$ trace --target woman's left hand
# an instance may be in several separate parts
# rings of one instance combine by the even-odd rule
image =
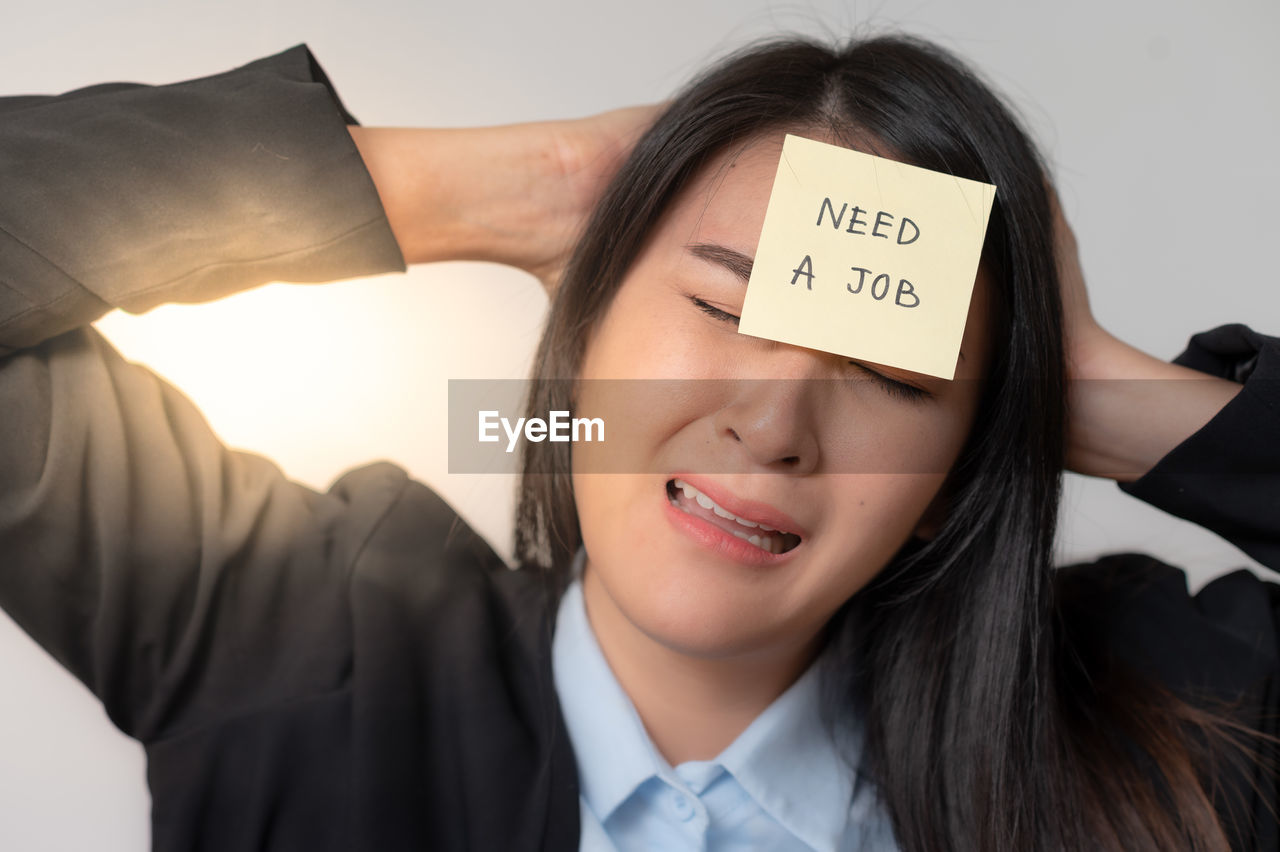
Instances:
[[[1142,476],[1167,453],[1211,420],[1241,389],[1238,384],[1156,359],[1125,343],[1102,328],[1092,313],[1075,235],[1065,217],[1055,190],[1049,189],[1062,302],[1068,386],[1067,470],[1129,482]]]
[[[1118,341],[1101,328],[1092,313],[1075,235],[1063,212],[1056,191],[1050,186],[1049,196],[1053,225],[1053,234],[1063,312],[1063,326],[1068,375],[1068,380],[1074,380],[1088,373],[1098,358],[1105,358],[1108,352]]]

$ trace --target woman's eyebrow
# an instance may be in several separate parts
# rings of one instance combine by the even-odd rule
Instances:
[[[691,254],[712,263],[722,266],[736,275],[744,283],[748,283],[753,265],[753,258],[734,250],[720,245],[708,243],[696,243],[686,246]]]

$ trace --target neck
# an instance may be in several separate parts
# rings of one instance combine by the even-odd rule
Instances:
[[[732,743],[757,717],[802,674],[818,653],[820,635],[801,645],[710,657],[686,653],[655,640],[629,621],[588,566],[583,576],[583,592],[588,620],[610,668],[635,707],[656,749],[672,767],[690,760],[711,760]]]

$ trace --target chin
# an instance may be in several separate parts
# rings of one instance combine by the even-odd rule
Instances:
[[[667,548],[646,550],[642,559],[628,558],[626,554],[614,554],[616,561],[607,561],[607,554],[592,558],[592,568],[615,613],[651,640],[680,653],[696,657],[717,658],[756,651],[775,643],[784,619],[776,592],[766,583],[743,583],[741,576],[726,576],[725,567],[709,559],[699,560]]]

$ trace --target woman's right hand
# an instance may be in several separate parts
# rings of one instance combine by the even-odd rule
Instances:
[[[407,263],[468,259],[498,262],[523,269],[538,277],[550,295],[555,290],[573,246],[598,197],[661,107],[645,106],[617,110],[586,118],[472,129],[348,128],[380,195],[394,234]]]

